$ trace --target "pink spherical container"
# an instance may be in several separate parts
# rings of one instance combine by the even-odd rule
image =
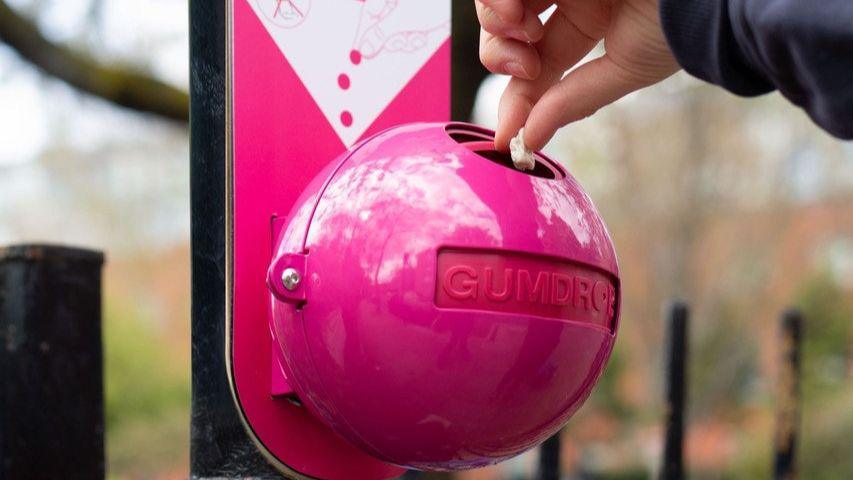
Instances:
[[[382,132],[356,145],[322,172],[302,194],[278,239],[267,281],[272,294],[272,328],[280,364],[299,401],[339,435],[370,454],[389,463],[416,469],[466,469],[495,463],[526,451],[559,430],[587,398],[611,354],[619,318],[619,273],[613,245],[601,217],[578,183],[557,163],[538,153],[535,170],[524,172],[514,169],[507,155],[494,151],[492,132],[466,123],[404,125]]]

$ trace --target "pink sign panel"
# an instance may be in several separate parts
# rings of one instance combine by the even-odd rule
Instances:
[[[248,430],[265,456],[287,475],[299,478],[346,479],[377,479],[397,477],[403,470],[382,462],[353,447],[311,416],[304,407],[280,394],[288,392],[272,350],[269,326],[269,293],[264,282],[272,256],[273,238],[300,193],[318,172],[341,153],[360,140],[397,124],[415,121],[447,121],[450,114],[450,0],[229,0],[229,138],[227,195],[229,200],[227,249],[228,346],[232,389]]]

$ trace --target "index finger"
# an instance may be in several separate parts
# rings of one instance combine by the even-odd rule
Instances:
[[[558,9],[547,22],[543,39],[536,45],[542,60],[540,75],[531,80],[516,77],[511,80],[500,101],[495,146],[500,151],[508,150],[510,141],[526,123],[529,115],[540,98],[546,91],[560,80],[566,70],[575,64],[595,46],[596,41],[582,34],[574,25],[564,11]],[[530,135],[525,128],[525,140]]]

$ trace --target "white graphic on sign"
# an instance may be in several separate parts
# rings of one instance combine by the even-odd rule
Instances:
[[[279,48],[302,81],[344,144],[350,146],[358,139],[450,35],[450,2],[436,2],[417,0],[254,0],[249,3]]]

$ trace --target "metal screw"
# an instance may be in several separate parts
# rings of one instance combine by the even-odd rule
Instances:
[[[282,273],[282,277],[281,277],[283,286],[289,291],[295,290],[298,286],[301,280],[300,274],[296,269],[292,268],[286,268]]]

